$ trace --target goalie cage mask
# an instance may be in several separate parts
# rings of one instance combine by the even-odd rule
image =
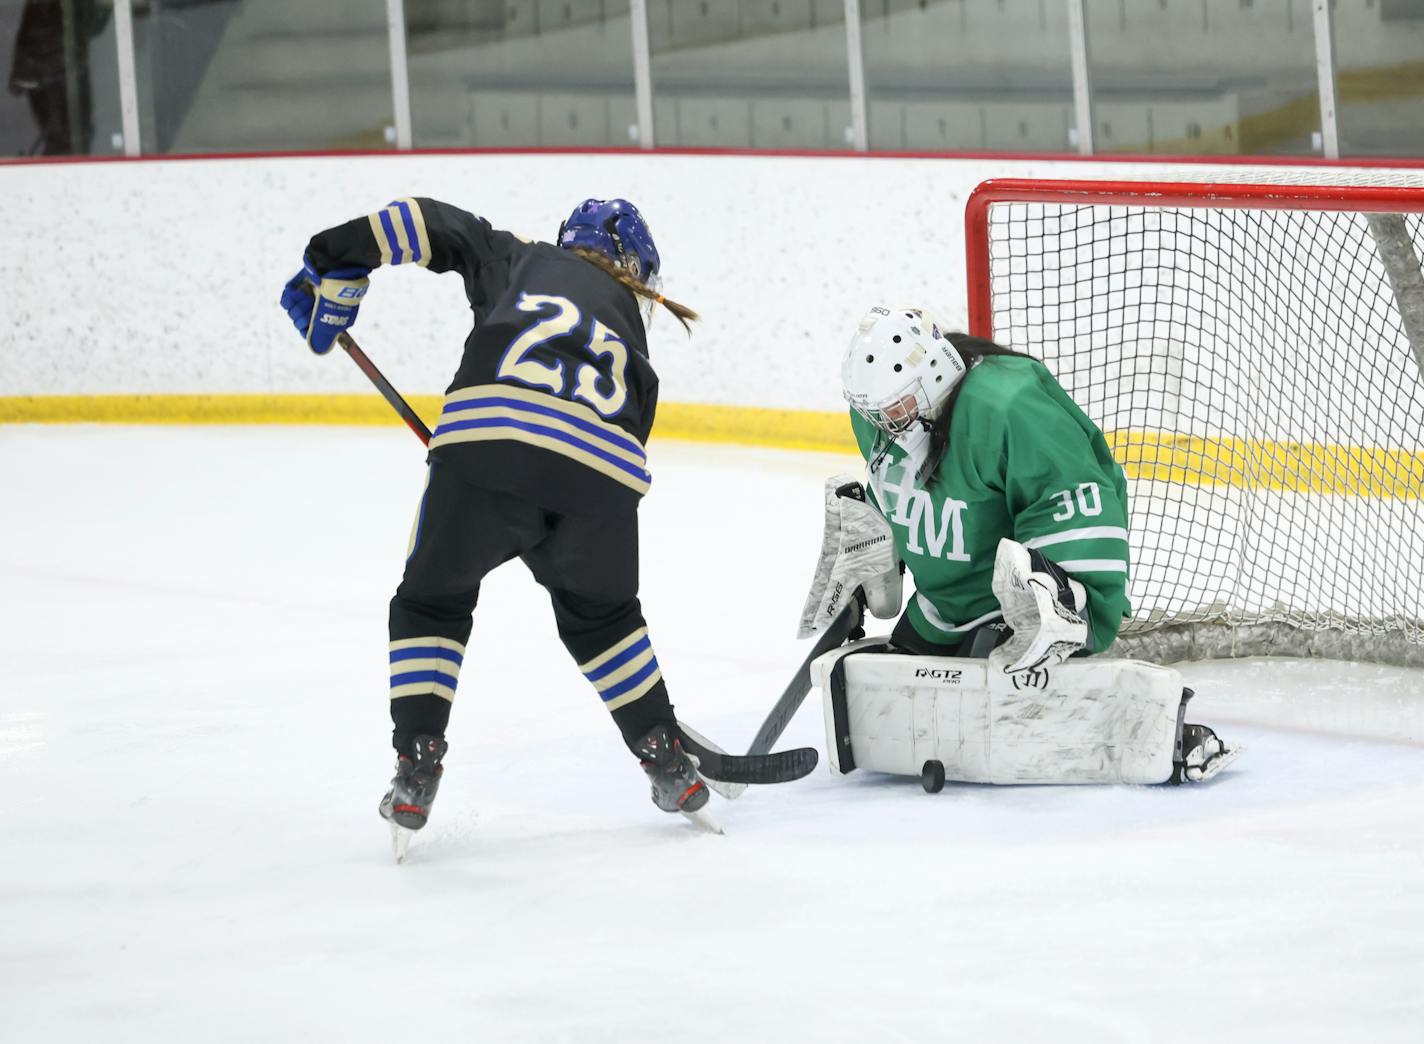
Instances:
[[[934,317],[923,309],[891,309],[877,305],[865,315],[850,343],[842,364],[843,394],[852,409],[880,431],[891,436],[901,435],[918,422],[931,423],[965,373],[965,364]]]

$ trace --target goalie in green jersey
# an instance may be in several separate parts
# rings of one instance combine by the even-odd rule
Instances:
[[[1129,608],[1126,591],[1129,563],[1126,482],[1102,435],[1040,362],[984,340],[948,332],[924,310],[876,308],[864,317],[843,361],[842,378],[856,440],[867,465],[866,499],[892,531],[895,556],[913,575],[916,591],[892,633],[892,645],[909,652],[967,656],[974,644],[1004,643],[994,656],[1011,673],[1061,661],[1081,649],[1098,653],[1111,645]],[[878,597],[874,581],[867,588],[874,612],[900,599]]]
[[[816,633],[838,616],[858,589],[874,616],[898,619],[890,636],[859,650],[952,658],[938,671],[920,659],[897,674],[906,656],[865,657],[851,672],[867,678],[859,726],[844,696],[828,723],[832,760],[843,768],[854,732],[858,749],[876,748],[898,765],[905,751],[938,735],[956,758],[981,744],[985,762],[962,766],[948,777],[993,782],[1153,782],[1210,777],[1235,756],[1207,727],[1182,723],[1183,691],[1175,671],[1121,660],[1088,660],[1094,667],[1059,667],[1072,656],[1108,650],[1130,610],[1128,504],[1125,478],[1100,431],[1039,361],[982,339],[948,331],[924,309],[875,307],[862,320],[842,361],[842,380],[856,442],[868,468],[864,484],[842,475],[826,481],[827,522],[821,560],[801,621],[802,636]],[[1046,704],[1006,710],[1027,689],[1056,697]],[[902,613],[902,569],[908,569],[916,587]],[[903,709],[911,740],[892,735]],[[823,681],[841,651],[817,661]],[[1081,764],[1066,737],[1075,729],[1081,742]],[[951,683],[954,703],[932,711]],[[1053,749],[1056,764],[1041,761],[1043,749]],[[925,725],[942,710],[945,720]]]

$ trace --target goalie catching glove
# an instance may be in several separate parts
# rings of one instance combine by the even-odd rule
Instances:
[[[1013,633],[1011,638],[991,654],[990,661],[1008,674],[1043,668],[1061,663],[1086,645],[1088,637],[1086,588],[1040,552],[1005,537],[998,545],[991,588],[1001,606],[1005,621]]]
[[[828,626],[851,600],[857,587],[864,589],[867,606],[875,617],[888,620],[898,615],[902,602],[902,568],[889,524],[876,508],[867,502],[864,485],[847,475],[829,477],[825,483],[825,523],[820,560],[799,621],[798,638],[810,637]]]

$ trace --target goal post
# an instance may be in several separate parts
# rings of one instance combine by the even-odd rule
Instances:
[[[1164,662],[1217,656],[1300,655],[1424,665],[1424,275],[1424,189],[1382,186],[991,180],[973,192],[965,209],[970,332],[1040,358],[1105,434],[1129,481],[1133,616],[1123,629],[1116,653]]]

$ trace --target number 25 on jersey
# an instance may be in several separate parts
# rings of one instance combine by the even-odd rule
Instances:
[[[547,389],[557,396],[564,396],[568,385],[564,360],[556,360],[552,365],[531,357],[530,353],[539,346],[567,336],[578,328],[584,317],[573,301],[561,296],[522,293],[516,305],[521,312],[544,313],[514,339],[506,350],[497,368],[496,378]],[[629,357],[627,345],[600,320],[590,317],[592,323],[590,334],[583,350],[600,364],[586,363],[579,365],[574,374],[571,396],[586,403],[604,417],[612,417],[622,409],[627,400],[626,371]]]

